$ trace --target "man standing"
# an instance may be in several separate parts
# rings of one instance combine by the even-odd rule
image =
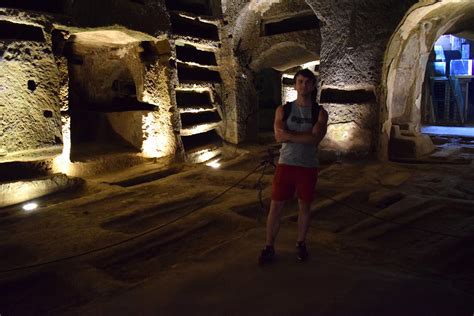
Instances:
[[[259,260],[260,264],[271,262],[275,257],[274,243],[279,230],[281,214],[285,201],[292,199],[296,190],[299,204],[297,248],[297,258],[302,261],[308,259],[308,254],[305,241],[310,220],[310,207],[314,197],[314,191],[317,180],[319,163],[317,156],[317,147],[327,132],[328,113],[314,101],[314,95],[316,84],[316,77],[310,70],[304,69],[297,72],[294,77],[297,100],[277,108],[274,123],[275,141],[282,143],[279,160],[275,173],[272,186],[272,198],[266,226],[266,245],[262,251]]]

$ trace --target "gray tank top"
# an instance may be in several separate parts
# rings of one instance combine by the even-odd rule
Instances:
[[[319,161],[317,157],[317,149],[316,145],[292,143],[283,143],[280,151],[279,164],[283,164],[311,168],[315,168],[319,167]],[[302,132],[311,131],[313,126],[312,115],[312,106],[304,107],[297,106],[295,101],[292,101],[291,112],[286,122],[287,126],[290,131]]]

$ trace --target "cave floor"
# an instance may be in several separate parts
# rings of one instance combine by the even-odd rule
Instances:
[[[267,266],[257,266],[257,260],[264,238],[264,215],[258,198],[257,181],[261,178],[263,204],[268,205],[273,167],[260,170],[234,185],[260,165],[265,152],[263,146],[247,146],[244,153],[227,160],[220,169],[187,165],[165,177],[127,186],[105,183],[102,178],[88,178],[83,189],[53,195],[42,199],[40,209],[27,213],[16,206],[0,209],[0,315],[112,315],[188,315],[297,315],[472,315],[474,311],[474,166],[470,150],[462,151],[463,159],[445,160],[440,163],[407,164],[371,161],[347,161],[325,164],[321,168],[308,243],[311,256],[308,262],[297,262],[294,251],[297,205],[295,201],[286,204],[281,231],[276,245],[277,261]],[[220,194],[235,185],[228,193]]]

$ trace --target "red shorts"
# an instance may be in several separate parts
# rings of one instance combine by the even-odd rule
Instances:
[[[308,203],[313,202],[315,188],[318,176],[318,168],[310,168],[280,164],[278,164],[274,175],[272,189],[272,200],[277,201],[285,201],[293,198],[296,190],[298,199]]]

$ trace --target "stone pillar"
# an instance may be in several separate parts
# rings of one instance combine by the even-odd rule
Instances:
[[[308,4],[312,7],[321,22],[321,33],[320,102],[330,113],[328,134],[322,144],[322,148],[360,155],[365,155],[375,153],[380,128],[378,118],[380,107],[378,98],[384,54],[388,40],[405,12],[414,1],[363,1],[341,0],[334,1],[322,0],[307,0]]]

